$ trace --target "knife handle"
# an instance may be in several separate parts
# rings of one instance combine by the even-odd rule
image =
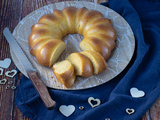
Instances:
[[[33,72],[28,72],[29,77],[31,80],[33,84],[40,96],[42,100],[47,108],[47,109],[51,110],[52,109],[56,106],[56,102],[53,100],[52,99],[49,93],[47,88],[44,84],[38,77],[37,72],[31,71]]]

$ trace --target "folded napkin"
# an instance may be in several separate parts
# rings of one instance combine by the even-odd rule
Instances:
[[[23,76],[20,81],[19,86],[17,86],[17,91],[16,95],[15,102],[21,112],[26,116],[33,120],[103,120],[107,119],[114,120],[139,120],[152,105],[153,105],[160,95],[160,31],[160,1],[156,0],[130,0],[132,1],[124,0],[111,0],[107,3],[102,3],[102,4],[112,9],[120,14],[128,22],[132,29],[134,33],[136,41],[136,47],[134,55],[131,61],[125,70],[120,74],[116,77],[110,81],[102,85],[92,88],[84,90],[74,90],[68,91],[48,88],[49,92],[51,96],[57,103],[56,108],[52,110],[47,110],[30,80]],[[73,105],[76,109],[70,112],[74,112],[68,117],[67,117],[60,112],[59,107],[62,105]],[[96,98],[100,100],[101,104],[99,106],[92,108],[88,101],[90,97]],[[131,94],[130,91],[133,87],[139,89]],[[79,109],[80,105],[84,107],[84,110]],[[94,102],[96,105],[96,99]]]

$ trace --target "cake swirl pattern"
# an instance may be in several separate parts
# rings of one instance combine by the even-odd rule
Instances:
[[[82,51],[90,50],[97,52],[103,56],[105,60],[102,61],[107,60],[110,56],[111,52],[115,47],[116,31],[112,26],[111,21],[103,16],[103,14],[95,10],[89,10],[85,7],[78,9],[74,7],[70,6],[65,8],[62,10],[54,10],[53,14],[47,14],[43,16],[39,19],[38,23],[34,24],[31,29],[32,31],[29,37],[28,43],[31,48],[30,53],[35,56],[39,64],[49,67],[53,66],[54,73],[58,81],[62,83],[66,88],[70,87],[75,80],[75,74],[79,76],[88,77],[92,76],[94,69],[99,69],[92,66],[96,63],[91,61],[91,59],[84,55],[80,53],[74,54],[70,55],[67,58],[69,63],[58,63],[60,67],[54,67],[57,60],[65,49],[67,45],[63,42],[62,38],[67,35],[71,33],[72,34],[77,33],[81,34],[84,38],[79,45]],[[70,65],[76,69],[74,71],[70,69],[66,69],[67,64],[72,64]],[[97,58],[93,56],[92,60],[99,62]],[[102,68],[100,67],[107,66],[105,62],[103,66],[96,66]],[[65,65],[64,69],[61,68]],[[63,66],[60,65],[63,64]],[[95,54],[97,53],[92,53]],[[96,64],[99,65],[101,64]]]
[[[88,10],[87,8],[83,7],[79,9],[69,6],[71,7],[67,7],[62,10],[54,10],[53,14],[47,14],[41,17],[38,22],[32,26],[32,31],[29,37],[29,42],[28,40],[29,45],[31,48],[30,53],[36,57],[38,62],[42,65],[49,67],[53,65],[57,60],[64,50],[65,50],[66,46],[62,39],[65,36],[69,34],[77,33],[81,34],[84,38],[83,39],[80,43],[79,45],[82,51],[83,50],[92,50],[98,52],[107,60],[110,56],[111,52],[115,47],[116,32],[112,26],[111,21],[103,16],[104,15],[95,10]]]
[[[110,80],[116,76],[127,66],[131,59],[134,52],[135,45],[135,41],[133,33],[128,23],[118,14],[112,10],[106,7],[93,3],[89,2],[77,1],[69,1],[65,2],[56,3],[48,5],[47,5],[36,10],[29,14],[21,20],[15,28],[13,32],[13,34],[16,39],[23,50],[40,76],[43,81],[48,87],[60,89],[66,89],[66,88],[56,81],[53,72],[53,70],[47,67],[45,67],[37,63],[37,61],[30,53],[30,48],[28,44],[28,36],[30,35],[31,31],[31,26],[37,23],[38,21],[43,15],[53,13],[54,9],[59,9],[61,10],[69,6],[74,6],[79,9],[83,7],[100,11],[105,17],[111,19],[113,25],[117,33],[116,46],[110,57],[111,58],[107,60],[107,70],[101,73],[88,78],[86,78],[78,77],[74,83],[69,89],[84,89],[96,86],[104,83]],[[67,56],[73,52],[80,52],[79,43],[82,41],[83,37],[77,34],[70,34],[63,38],[63,40],[67,46],[65,50],[62,54],[58,60],[59,61],[64,60]],[[16,57],[13,53],[11,48],[11,55],[14,62],[20,71],[27,77],[27,73],[23,70],[23,68]]]

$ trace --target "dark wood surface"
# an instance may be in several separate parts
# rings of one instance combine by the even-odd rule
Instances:
[[[11,60],[9,45],[5,39],[3,33],[2,33],[4,28],[8,26],[10,30],[13,31],[17,24],[26,16],[33,11],[45,5],[51,4],[56,2],[60,2],[64,0],[29,0],[1,0],[0,3],[0,48],[0,60],[4,60],[6,58],[10,58]],[[16,106],[14,102],[15,95],[16,89],[15,90],[11,89],[6,89],[7,84],[3,85],[0,85],[0,120],[30,120],[30,119],[24,116],[19,110]],[[142,116],[141,120],[160,120],[160,97],[151,108],[146,112],[144,116]],[[6,69],[4,69],[4,73],[9,70],[15,69],[15,66],[12,60],[10,67]],[[85,0],[88,1],[98,3],[107,1],[105,0]],[[15,82],[14,81],[15,78],[8,78],[8,76],[6,80]],[[3,74],[4,75],[0,76],[0,80],[1,80],[7,77]]]

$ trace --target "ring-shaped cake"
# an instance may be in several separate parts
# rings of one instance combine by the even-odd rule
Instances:
[[[56,78],[64,78],[64,73],[66,79],[64,83],[64,79],[59,81],[67,87],[70,87],[73,83],[75,79],[73,76],[77,75],[87,77],[92,76],[94,73],[97,74],[100,72],[94,72],[96,68],[95,66],[99,67],[104,66],[107,66],[105,62],[109,57],[112,51],[116,46],[116,32],[112,25],[111,20],[106,18],[99,12],[95,10],[90,10],[84,7],[79,9],[70,6],[65,8],[62,10],[54,10],[53,14],[47,14],[43,16],[39,19],[38,23],[34,24],[31,29],[32,31],[29,37],[28,41],[30,48],[30,53],[35,56],[40,65],[51,67],[53,64],[53,70],[56,71],[54,65],[57,64],[56,62],[59,57],[65,49],[66,45],[62,39],[62,38],[68,34],[78,33],[83,36],[83,40],[80,42],[79,46],[83,53],[73,53],[66,58],[65,62],[62,61],[64,69],[59,71],[61,75]],[[71,66],[74,66],[75,70],[72,70],[72,76],[68,75],[68,71],[64,66],[68,67],[67,66],[68,60],[71,64]],[[84,64],[91,64],[84,68]],[[69,82],[71,77],[73,82]],[[104,64],[96,64],[96,62]],[[56,72],[54,72],[56,76],[58,76]],[[100,70],[101,73],[104,69]],[[101,58],[97,58],[98,55]],[[92,55],[95,53],[97,55]],[[80,64],[78,66],[75,64]],[[65,83],[72,83],[68,84]]]

